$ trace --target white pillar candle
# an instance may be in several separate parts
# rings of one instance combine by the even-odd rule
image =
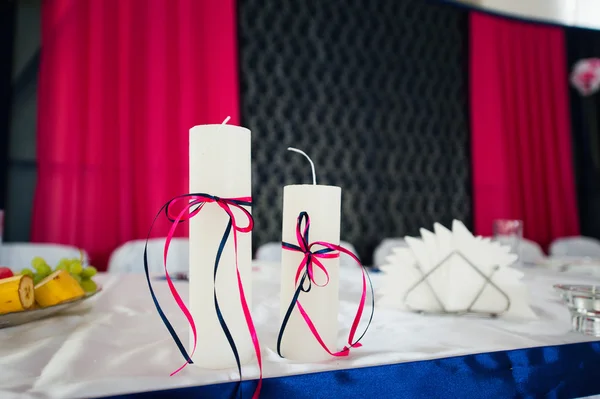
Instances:
[[[309,244],[316,241],[323,241],[339,246],[340,236],[341,187],[317,185],[290,185],[284,187],[282,241],[298,246],[296,234],[297,218],[301,212],[306,211],[310,217]],[[326,287],[318,287],[313,284],[309,293],[301,292],[299,301],[311,319],[327,347],[333,352],[337,352],[339,293],[339,257],[331,259],[319,259],[328,271],[330,280]],[[281,343],[281,355],[286,358],[298,361],[309,362],[321,361],[331,357],[320,345],[310,330],[296,306],[286,326]],[[282,255],[280,316],[282,321],[296,291],[295,276],[297,269],[303,260],[303,253],[282,249]],[[325,280],[325,276],[318,268],[314,268],[316,281],[321,285]],[[314,246],[312,252],[324,247]]]
[[[197,329],[197,350],[192,359],[195,365],[213,369],[236,367],[234,355],[217,318],[213,294],[213,277],[215,258],[229,218],[225,211],[215,203],[207,203],[200,212],[191,219],[189,225],[189,307]],[[251,132],[246,128],[224,124],[196,126],[190,129],[189,144],[189,193],[204,193],[224,198],[251,197]],[[234,243],[232,230],[220,260],[216,282],[216,292],[222,314],[230,330],[238,350],[242,364],[252,360],[254,351],[241,305],[235,267]],[[248,304],[251,307],[251,233],[238,233],[238,263]],[[241,227],[247,226],[247,218],[238,210],[232,209]]]

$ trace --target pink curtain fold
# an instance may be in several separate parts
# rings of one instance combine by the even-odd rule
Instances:
[[[235,0],[104,0],[100,1],[70,0],[45,0],[42,9],[42,46],[38,98],[38,177],[33,210],[32,241],[76,245],[88,251],[94,264],[103,269],[112,250],[128,240],[145,238],[155,214],[166,201],[175,195],[188,192],[188,129],[197,124],[220,123],[229,115],[233,124],[239,124],[239,99]],[[165,236],[167,223],[157,225],[154,236]],[[179,235],[188,233],[182,228]]]
[[[572,154],[568,92],[568,78],[565,37],[561,28],[524,23],[478,13],[470,13],[470,86],[474,217],[476,234],[491,235],[493,219],[503,218],[524,220],[524,236],[546,247],[554,238],[579,234]]]

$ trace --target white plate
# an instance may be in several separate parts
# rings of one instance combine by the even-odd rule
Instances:
[[[34,321],[53,315],[62,311],[73,307],[94,296],[102,290],[99,287],[95,292],[86,294],[84,297],[71,301],[44,308],[8,313],[0,315],[0,329],[19,325]]]

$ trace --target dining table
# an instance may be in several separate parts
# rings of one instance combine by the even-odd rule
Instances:
[[[349,354],[314,363],[303,363],[281,358],[275,349],[280,322],[280,268],[278,263],[253,262],[251,299],[252,313],[261,346],[262,369],[260,398],[309,398],[490,397],[584,397],[600,394],[600,338],[573,331],[569,312],[554,288],[555,284],[600,284],[600,274],[583,273],[563,268],[536,266],[521,266],[535,319],[524,320],[501,317],[426,315],[377,305],[378,290],[386,281],[386,274],[373,269],[370,273],[375,295],[374,316],[360,348],[352,348]],[[169,375],[185,362],[155,309],[144,273],[99,273],[95,278],[102,291],[77,306],[48,318],[0,330],[0,398],[160,398],[164,397],[215,398],[252,397],[256,390],[261,370],[255,360],[243,365],[241,376],[236,368],[216,370],[205,369],[191,364],[175,375]],[[340,273],[339,346],[343,347],[361,294],[360,268],[342,267]],[[174,300],[162,275],[151,275],[153,287],[165,313],[184,342],[188,342],[189,328],[186,318]],[[173,283],[185,300],[188,293],[188,282],[181,277]],[[365,323],[370,309],[368,304],[361,326]]]

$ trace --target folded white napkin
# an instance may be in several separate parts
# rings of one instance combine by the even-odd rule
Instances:
[[[394,249],[392,254],[387,259],[388,263],[380,268],[386,275],[385,284],[379,291],[378,305],[396,308],[429,312],[459,312],[472,311],[526,319],[537,318],[529,306],[528,294],[525,286],[521,281],[523,274],[510,266],[518,259],[516,255],[509,253],[509,248],[487,238],[473,236],[461,221],[454,220],[451,231],[438,223],[434,224],[434,232],[421,228],[421,238],[405,237],[407,247]]]

